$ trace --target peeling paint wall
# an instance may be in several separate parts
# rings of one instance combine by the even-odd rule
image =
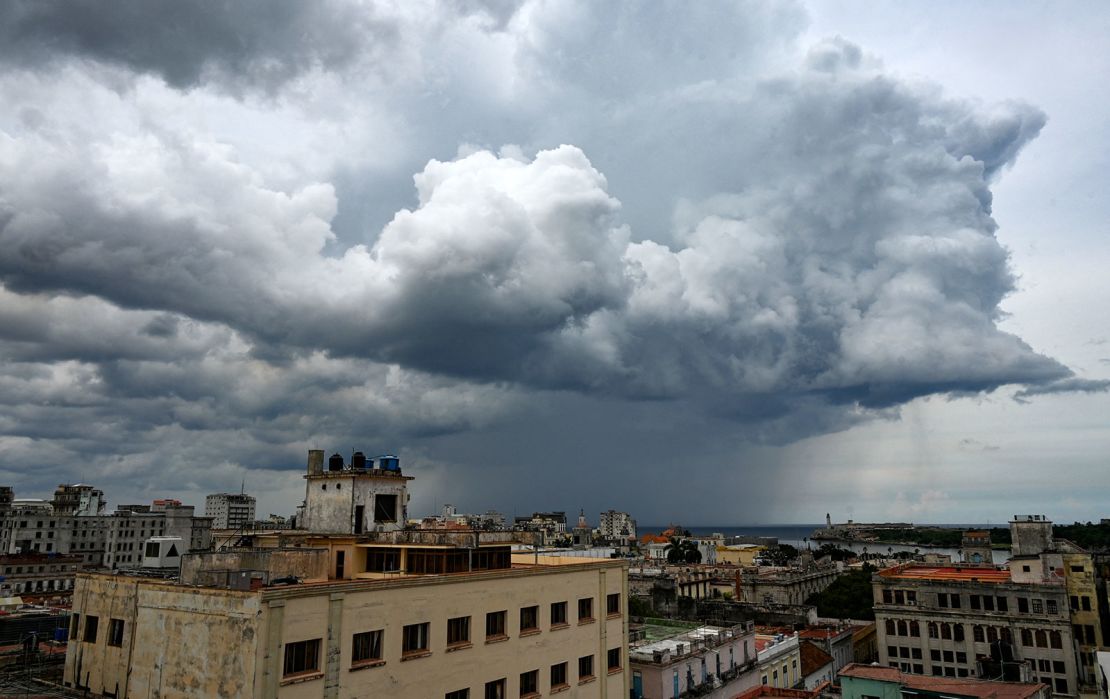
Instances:
[[[122,697],[171,699],[194,697],[248,698],[253,696],[261,606],[259,594],[177,587],[163,583],[117,576],[83,575],[78,578],[73,611],[81,615],[81,634],[67,652],[64,681],[72,686],[86,687],[95,694],[112,693]],[[118,648],[108,644],[109,618],[124,620],[123,644]],[[95,641],[85,642],[83,632],[90,614],[98,617],[98,633]]]
[[[266,581],[285,576],[294,576],[305,581],[328,579],[328,550],[324,548],[298,548],[296,549],[236,550],[190,554],[182,557],[180,582],[185,585],[210,584],[210,577],[204,574],[210,571],[263,571],[267,573]]]

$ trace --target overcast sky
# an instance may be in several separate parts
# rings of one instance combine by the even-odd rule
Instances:
[[[999,522],[1016,513],[1043,513],[1059,522],[1110,517],[1110,198],[1106,197],[1110,155],[1110,5],[1033,3],[513,2],[21,2],[0,2],[0,479],[25,497],[47,497],[59,482],[93,482],[116,504],[173,496],[202,506],[204,493],[248,487],[262,513],[289,514],[302,497],[306,449],[399,454],[412,482],[414,515],[451,501],[462,511],[504,511],[624,509],[644,523],[729,524],[891,519],[925,522]]]

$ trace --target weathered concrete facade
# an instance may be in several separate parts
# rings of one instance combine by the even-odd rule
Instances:
[[[504,570],[441,576],[403,576],[388,580],[337,581],[261,588],[253,591],[196,588],[117,576],[79,574],[74,603],[74,638],[67,656],[64,680],[66,684],[138,699],[217,696],[232,699],[277,699],[381,697],[437,697],[466,688],[472,697],[482,697],[487,683],[504,681],[504,697],[518,697],[523,680],[534,677],[538,693],[566,690],[569,697],[620,699],[628,696],[629,672],[627,641],[627,566],[622,561],[540,558],[538,566],[526,555]],[[355,658],[355,634],[380,632],[374,658]],[[112,619],[122,623],[122,643],[111,646],[109,636]],[[96,632],[86,641],[90,615],[97,617]],[[589,657],[589,674],[579,676],[580,662]],[[457,637],[460,619],[466,619],[464,638]],[[501,621],[490,627],[489,613]],[[558,676],[566,679],[562,685],[551,685]],[[449,625],[457,635],[449,644]],[[416,649],[405,645],[419,637]]]
[[[373,468],[374,462],[363,459],[360,463],[344,464],[341,457],[334,455],[327,471],[322,466],[323,451],[313,450],[309,454],[304,511],[298,528],[318,533],[337,534],[359,534],[403,529],[407,518],[407,482],[413,478],[402,475],[394,457],[387,465],[391,468]]]
[[[880,662],[905,672],[959,678],[979,676],[980,670],[993,677],[990,660],[1003,645],[1016,661],[1003,669],[1021,682],[1036,679],[1052,687],[1055,695],[1077,696],[1079,681],[1066,590],[1062,578],[1046,577],[1035,562],[1019,558],[1010,562],[1017,572],[978,567],[939,568],[913,565],[899,566],[874,575],[875,609]]]

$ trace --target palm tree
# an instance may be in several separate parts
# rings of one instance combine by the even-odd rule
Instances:
[[[701,559],[701,554],[695,542],[684,538],[671,537],[667,545],[664,550],[667,558],[668,563],[674,564],[691,563],[700,563]]]

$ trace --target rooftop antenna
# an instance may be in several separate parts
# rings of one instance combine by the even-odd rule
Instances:
[[[245,494],[245,479],[244,477],[241,483],[241,495]]]

